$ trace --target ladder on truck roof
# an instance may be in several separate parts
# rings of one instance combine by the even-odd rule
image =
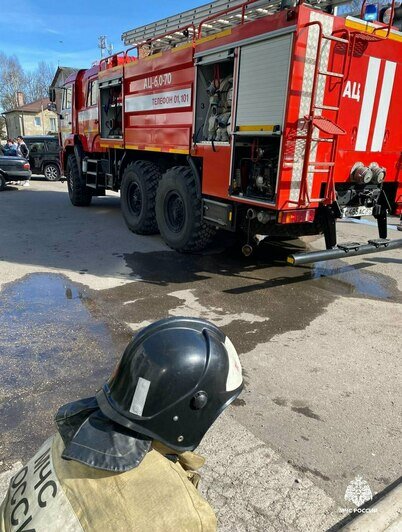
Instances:
[[[191,38],[199,37],[198,30],[202,25],[202,35],[207,36],[242,23],[251,21],[274,13],[281,9],[282,0],[217,0],[169,17],[127,31],[122,34],[122,39],[125,45],[137,46],[156,39],[160,45],[167,45],[174,46],[186,42]],[[348,4],[350,0],[300,0],[300,3],[304,3],[318,9],[326,10],[330,7],[333,8],[341,4]],[[183,32],[186,28],[189,32]]]
[[[136,45],[144,43],[159,36],[161,36],[158,40],[165,44],[177,44],[188,40],[188,35],[183,35],[182,30],[187,28],[194,33],[201,23],[205,22],[202,26],[203,35],[207,36],[233,26],[240,24],[242,20],[242,14],[238,12],[244,4],[245,8],[244,18],[249,21],[274,13],[278,10],[281,0],[217,0],[195,8],[125,32],[121,35],[125,45]],[[221,13],[224,13],[224,18],[214,19],[213,17]]]

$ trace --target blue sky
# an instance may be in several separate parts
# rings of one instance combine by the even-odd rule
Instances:
[[[140,1],[136,0],[63,0],[50,1],[40,0],[19,0],[1,9],[0,24],[0,50],[8,55],[15,54],[19,59],[23,68],[29,70],[34,69],[39,61],[44,60],[55,65],[84,68],[89,67],[93,61],[99,58],[100,52],[97,46],[99,35],[107,35],[109,41],[113,43],[115,51],[123,49],[121,34],[125,31],[205,3],[208,0],[144,0]],[[6,0],[2,0],[3,7]]]

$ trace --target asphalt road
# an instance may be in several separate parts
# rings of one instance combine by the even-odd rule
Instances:
[[[201,449],[207,458],[202,489],[217,512],[221,530],[307,531],[325,530],[345,516],[340,509],[352,506],[344,498],[346,487],[359,474],[376,494],[400,476],[402,445],[401,416],[402,412],[400,354],[402,327],[402,254],[400,250],[297,268],[284,265],[287,250],[277,244],[262,245],[254,257],[247,259],[237,256],[224,234],[204,253],[191,256],[177,254],[166,247],[158,236],[144,237],[131,234],[125,227],[120,212],[118,195],[95,199],[90,208],[75,208],[70,205],[65,184],[37,181],[25,188],[12,187],[0,194],[0,473],[0,500],[11,469],[30,457],[54,429],[52,417],[59,405],[93,393],[106,379],[133,332],[156,319],[171,315],[201,316],[215,322],[229,335],[241,355],[246,384],[243,394],[208,434]],[[340,241],[365,241],[376,236],[375,225],[343,222],[339,226]],[[322,238],[307,245],[323,248]],[[390,237],[402,237],[391,224]],[[288,246],[304,247],[300,240]]]

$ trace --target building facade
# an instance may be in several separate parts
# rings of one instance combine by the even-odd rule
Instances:
[[[40,135],[57,134],[58,130],[57,114],[47,109],[49,102],[49,98],[45,98],[23,105],[15,109],[3,113],[6,122],[7,136],[10,138],[15,138],[20,135]]]
[[[65,82],[70,75],[76,72],[78,72],[78,68],[68,67],[58,67],[50,87],[55,90],[55,102],[57,110],[60,112],[61,108],[61,103],[63,91],[62,87],[63,87]]]

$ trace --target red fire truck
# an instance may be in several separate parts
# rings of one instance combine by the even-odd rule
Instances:
[[[395,27],[394,3],[386,11],[382,22],[363,20],[367,10],[363,4],[361,16],[337,16],[337,4],[322,2],[242,0],[218,0],[212,3],[127,32],[122,37],[129,48],[69,77],[64,85],[61,114],[61,136],[70,202],[77,206],[88,206],[93,196],[104,196],[107,190],[120,191],[122,212],[128,228],[139,235],[159,232],[169,247],[182,252],[201,250],[219,228],[243,235],[247,255],[261,236],[290,238],[324,233],[327,250],[317,253],[305,253],[289,257],[291,265],[402,247],[402,240],[387,240],[387,210],[402,211],[402,128],[399,121],[402,110],[399,89],[402,85],[402,34]],[[336,244],[336,219],[361,216],[375,215],[380,237],[365,244],[355,243]]]

